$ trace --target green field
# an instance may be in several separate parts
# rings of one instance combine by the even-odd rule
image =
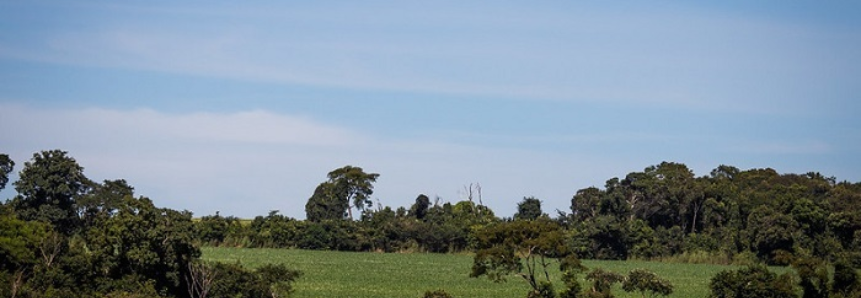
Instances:
[[[224,262],[239,262],[252,268],[268,263],[283,263],[304,273],[295,286],[297,290],[294,297],[336,297],[351,298],[389,297],[420,298],[425,290],[443,289],[457,298],[505,297],[524,298],[529,286],[523,281],[512,277],[507,283],[494,283],[485,278],[476,279],[468,277],[472,260],[471,256],[446,254],[394,254],[299,250],[289,249],[251,249],[206,247],[202,249],[204,260]],[[646,268],[671,281],[676,288],[671,297],[706,297],[708,293],[708,282],[717,272],[730,268],[726,266],[632,261],[587,261],[582,263],[589,268],[599,267],[624,274],[634,268]],[[618,288],[613,292],[618,297],[640,297],[638,293],[627,293]],[[782,267],[776,271],[785,271]],[[560,283],[556,289],[562,289]]]

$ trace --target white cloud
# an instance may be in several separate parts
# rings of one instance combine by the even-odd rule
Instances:
[[[651,9],[635,13],[600,6],[587,12],[570,7],[559,8],[536,6],[518,7],[448,4],[428,8],[409,5],[365,6],[214,7],[199,12],[180,5],[173,11],[108,6],[103,11],[129,17],[121,21],[96,18],[82,27],[55,28],[30,36],[29,45],[0,44],[0,55],[33,60],[89,66],[127,68],[256,81],[329,87],[549,100],[617,102],[621,104],[668,105],[687,108],[771,112],[783,110],[808,111],[808,95],[835,89],[833,80],[858,71],[858,64],[840,63],[837,69],[831,57],[836,53],[845,58],[858,48],[840,32],[754,17],[679,8]]]

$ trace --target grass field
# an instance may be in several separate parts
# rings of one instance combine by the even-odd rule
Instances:
[[[318,251],[286,249],[251,249],[206,247],[202,249],[204,260],[224,262],[239,262],[250,267],[255,267],[268,263],[283,263],[304,273],[295,286],[297,290],[294,297],[303,298],[331,297],[352,298],[389,297],[420,298],[426,290],[443,289],[457,298],[507,297],[516,298],[524,297],[529,287],[524,281],[513,277],[504,283],[494,283],[485,278],[469,278],[472,256],[444,254],[396,254]],[[708,282],[714,274],[731,267],[714,265],[665,263],[634,261],[586,261],[582,263],[589,268],[601,267],[608,270],[624,274],[635,268],[646,268],[671,281],[676,288],[670,297],[706,297],[708,293]],[[618,285],[614,292],[616,297],[640,297],[638,293],[625,293]],[[557,276],[554,280],[558,282],[558,272],[553,272]],[[780,272],[787,269],[775,268]],[[557,289],[563,287],[559,282]],[[586,288],[586,282],[580,282]]]

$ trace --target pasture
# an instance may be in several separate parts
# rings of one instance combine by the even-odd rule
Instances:
[[[389,297],[419,298],[427,290],[443,289],[457,298],[507,297],[516,298],[524,297],[529,287],[523,280],[513,277],[503,283],[495,283],[485,278],[469,278],[472,259],[470,255],[411,253],[407,254],[295,250],[291,249],[260,249],[203,247],[203,260],[226,262],[240,262],[245,266],[255,267],[268,263],[283,263],[304,273],[295,285],[296,291],[293,297],[304,298],[333,297],[354,298]],[[584,260],[583,264],[589,268],[599,267],[623,274],[635,268],[646,268],[671,281],[675,287],[674,292],[670,297],[707,297],[709,280],[717,273],[730,267],[717,265],[669,263],[634,261],[600,261]],[[616,297],[640,297],[638,293],[626,293],[617,285],[614,293]],[[561,289],[558,273],[554,271],[557,289]],[[587,284],[581,280],[581,285],[585,288]],[[786,270],[778,267],[777,271]]]

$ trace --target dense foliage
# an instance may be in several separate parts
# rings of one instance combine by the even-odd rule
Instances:
[[[705,176],[697,177],[684,164],[665,162],[619,178],[609,179],[603,189],[591,187],[574,192],[568,212],[559,211],[553,220],[563,227],[566,245],[581,258],[598,259],[647,259],[728,264],[732,263],[745,264],[761,262],[786,266],[796,257],[817,256],[830,262],[845,256],[857,267],[861,262],[861,183],[839,182],[834,178],[815,173],[800,174],[780,174],[771,169],[754,169],[743,171],[731,166],[720,166]],[[367,197],[355,195],[363,191],[339,191],[340,195],[324,195],[337,189],[363,189],[367,195],[378,174],[366,174],[360,168],[347,166],[329,174],[330,179],[322,183],[309,201],[308,215],[316,214],[314,220],[296,220],[273,212],[266,216],[258,216],[249,223],[232,217],[204,216],[197,224],[198,240],[208,244],[242,247],[287,247],[357,251],[413,251],[446,252],[475,249],[475,232],[500,221],[527,220],[548,217],[541,209],[541,201],[532,197],[524,198],[513,218],[499,218],[481,202],[480,192],[469,186],[469,199],[453,203],[441,203],[438,197],[433,203],[426,195],[419,195],[412,206],[396,208],[384,206],[369,207]],[[334,186],[350,182],[337,182],[342,172],[349,172],[362,187]],[[359,218],[350,221],[350,204],[362,211]],[[332,198],[333,212],[323,207],[327,197]]]
[[[778,288],[762,291],[774,294],[791,287],[807,297],[850,297],[861,292],[856,269],[861,265],[861,183],[841,182],[818,173],[780,174],[771,169],[742,170],[723,165],[699,178],[683,164],[666,162],[607,181],[603,189],[591,187],[575,191],[568,212],[558,211],[553,219],[541,210],[541,200],[526,196],[512,218],[499,218],[483,203],[479,185],[466,186],[467,199],[453,203],[420,195],[410,207],[373,206],[369,198],[379,174],[366,172],[360,167],[346,166],[330,172],[306,203],[307,220],[296,220],[274,211],[249,221],[217,213],[194,220],[189,212],[158,208],[147,197],[134,197],[134,190],[125,180],[91,181],[83,174],[83,168],[63,150],[38,152],[25,164],[13,186],[19,194],[0,207],[0,295],[15,297],[204,297],[231,287],[261,290],[243,296],[282,296],[290,292],[290,283],[300,275],[286,268],[267,267],[252,271],[235,264],[200,265],[198,245],[393,252],[398,251],[447,252],[476,251],[473,276],[487,275],[498,281],[511,274],[523,277],[531,287],[530,297],[610,297],[609,286],[620,281],[625,289],[647,295],[668,295],[673,287],[649,272],[631,271],[627,277],[596,268],[584,276],[591,286],[581,287],[574,259],[636,259],[718,263],[793,265],[798,281],[768,275],[757,267],[748,267],[743,275]],[[738,273],[723,272],[713,280],[713,296],[732,297],[740,284],[751,284]],[[15,163],[0,153],[0,190],[4,188]],[[564,288],[557,293],[546,269],[554,262],[561,267]]]
[[[107,181],[96,183],[86,178],[80,165],[64,151],[54,150],[37,153],[26,163],[14,185],[18,195],[0,207],[0,296],[9,297],[205,297],[211,288],[214,294],[226,287],[242,289],[244,297],[275,297],[289,293],[289,285],[299,274],[282,266],[263,267],[251,272],[237,265],[216,264],[205,286],[194,284],[204,267],[194,265],[201,253],[194,244],[196,235],[191,213],[156,207],[149,198],[134,196],[134,189],[123,180]],[[3,163],[3,184],[14,163],[6,158],[1,158]],[[240,280],[229,280],[229,276],[241,276]],[[235,297],[232,293],[216,297]]]

